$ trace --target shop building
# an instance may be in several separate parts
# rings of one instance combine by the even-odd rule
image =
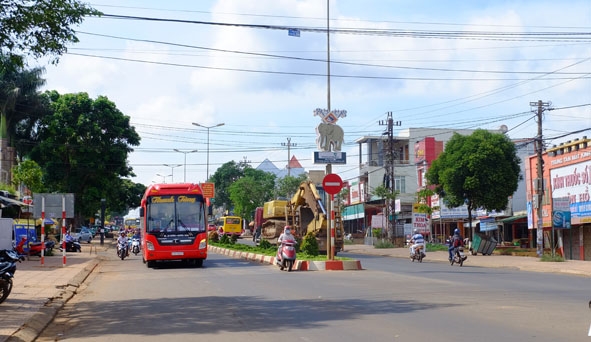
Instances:
[[[527,219],[530,232],[530,245],[535,243],[539,221],[542,222],[544,249],[551,249],[553,241],[555,250],[567,259],[591,261],[591,140],[585,136],[580,139],[574,139],[548,149],[541,155],[543,161],[541,219],[538,215],[537,203],[539,194],[536,185],[540,184],[537,168],[537,155],[531,156],[526,164],[527,208]],[[552,218],[559,216],[563,219],[558,221]],[[565,207],[569,214],[563,215]],[[570,223],[567,217],[570,216]]]

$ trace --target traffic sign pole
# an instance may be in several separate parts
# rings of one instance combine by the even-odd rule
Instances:
[[[329,203],[329,208],[330,214],[329,219],[327,223],[327,256],[329,260],[333,260],[335,253],[335,222],[334,207],[335,209],[334,196],[335,194],[339,193],[342,188],[343,183],[341,177],[335,174],[328,172],[324,178],[322,184],[325,192],[331,195]],[[327,165],[327,171],[330,171],[328,167]]]
[[[334,208],[336,207],[334,199],[334,194],[331,194],[331,200],[332,204],[331,211],[331,221],[332,223],[330,228],[331,244],[331,251],[330,260],[334,260],[335,250],[335,212]]]

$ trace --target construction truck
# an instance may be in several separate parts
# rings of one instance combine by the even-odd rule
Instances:
[[[269,241],[272,244],[277,244],[277,240],[286,225],[291,226],[294,233],[298,238],[303,238],[306,234],[311,233],[315,236],[321,253],[326,253],[327,249],[327,223],[328,215],[314,183],[308,180],[301,183],[297,191],[290,201],[284,200],[275,200],[264,203],[261,227],[261,240]],[[335,210],[334,220],[332,224],[335,228],[335,253],[342,250],[344,242],[344,232],[339,210]]]

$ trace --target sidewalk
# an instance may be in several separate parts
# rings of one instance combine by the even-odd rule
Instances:
[[[74,295],[81,284],[99,262],[99,256],[104,254],[110,244],[110,239],[101,247],[97,239],[90,244],[82,243],[82,253],[67,253],[66,264],[64,268],[62,255],[59,249],[54,249],[54,255],[44,257],[44,265],[41,265],[41,258],[34,256],[17,264],[17,270],[13,279],[13,288],[10,295],[0,306],[0,316],[2,317],[0,327],[0,342],[8,341],[13,342],[33,341],[37,336],[53,318],[59,309]]]
[[[564,262],[541,262],[538,258],[532,257],[497,255],[484,256],[482,255],[473,256],[467,251],[468,259],[464,262],[464,267],[476,266],[481,267],[504,267],[528,271],[554,273],[573,274],[591,277],[591,261],[568,260]],[[353,244],[344,246],[344,253],[376,255],[409,259],[409,248],[376,248],[371,245]],[[436,252],[428,252],[426,257],[423,262],[440,262],[449,263],[447,251],[438,251]]]

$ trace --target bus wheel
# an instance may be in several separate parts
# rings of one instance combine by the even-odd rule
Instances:
[[[201,259],[196,259],[195,261],[195,265],[197,268],[201,268],[203,265],[203,261],[205,260]]]
[[[148,268],[152,268],[155,267],[155,261],[147,261],[146,264]]]

